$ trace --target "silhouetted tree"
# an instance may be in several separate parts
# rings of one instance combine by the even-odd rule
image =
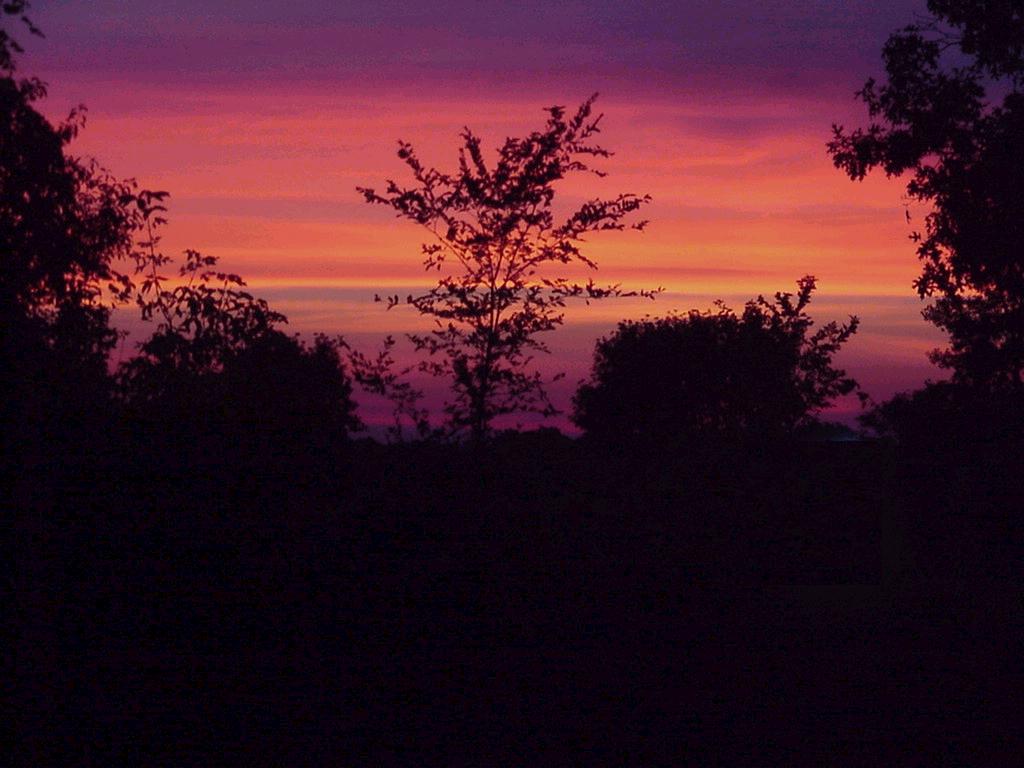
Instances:
[[[66,122],[54,125],[37,110],[37,103],[46,96],[46,86],[37,79],[16,77],[14,54],[21,49],[6,30],[0,35],[0,368],[4,370],[3,405],[4,433],[23,433],[42,424],[59,425],[66,429],[81,418],[106,412],[102,400],[108,395],[107,354],[118,338],[109,321],[112,305],[126,296],[126,279],[117,269],[117,261],[130,255],[143,216],[135,183],[115,179],[95,163],[68,155],[68,146],[83,125],[82,109],[73,111]],[[1,5],[4,20],[23,16],[26,2],[7,2]]]
[[[424,396],[423,391],[413,386],[405,377],[413,369],[400,367],[394,356],[395,338],[387,335],[376,355],[370,356],[359,350],[349,347],[347,357],[354,380],[366,391],[390,401],[393,407],[393,423],[385,430],[385,437],[390,442],[401,442],[405,439],[406,421],[417,439],[440,438],[443,433],[437,428],[431,426],[429,410],[421,404]]]
[[[277,329],[287,319],[244,289],[245,283],[238,275],[215,271],[216,259],[190,250],[179,270],[179,281],[171,288],[159,270],[170,260],[156,249],[159,239],[150,228],[144,251],[140,251],[136,269],[142,280],[136,297],[144,318],[159,322],[153,336],[140,343],[138,356],[122,364],[117,374],[122,395],[134,413],[146,419],[171,420],[188,423],[200,418],[209,425],[250,425],[264,436],[278,439],[316,433],[342,438],[360,426],[351,397],[351,385],[341,355],[344,341],[318,335],[311,346]]]
[[[870,126],[849,132],[836,125],[829,150],[836,165],[857,180],[878,166],[892,177],[909,172],[908,196],[933,206],[922,233],[913,233],[923,271],[914,284],[921,297],[934,297],[934,303],[923,311],[926,318],[950,334],[950,348],[932,352],[932,361],[953,370],[955,381],[978,386],[1021,390],[1024,365],[1024,259],[1021,255],[1024,223],[1024,97],[1024,1],[929,0],[931,18],[893,33],[882,51],[888,80],[883,85],[870,78],[858,95],[868,107]]]
[[[276,331],[263,335],[232,353],[224,362],[220,386],[223,419],[227,424],[239,425],[253,435],[253,440],[270,452],[280,452],[283,446],[275,445],[275,441],[311,443],[325,449],[334,448],[352,432],[362,429],[352,397],[352,385],[344,362],[343,351],[346,345],[342,339],[318,334],[310,345],[296,337]],[[302,454],[296,460],[307,463],[318,458]]]
[[[1024,401],[1010,390],[995,393],[950,381],[928,383],[919,390],[899,394],[860,417],[861,423],[880,437],[891,438],[912,449],[912,454],[975,450],[980,442],[1007,447],[1024,442]]]
[[[186,381],[198,386],[205,379],[220,374],[228,357],[269,334],[286,320],[284,316],[271,310],[266,302],[242,290],[244,283],[238,275],[215,271],[216,259],[190,250],[179,270],[180,283],[170,288],[165,286],[167,278],[158,271],[171,260],[155,249],[158,238],[152,235],[146,245],[147,253],[141,254],[136,271],[143,276],[136,298],[144,320],[157,320],[157,328],[150,338],[140,343],[138,355],[120,366],[119,377],[122,387],[130,402],[138,407],[148,401],[160,401],[175,393],[185,396]]]
[[[42,36],[41,31],[31,22],[26,13],[31,4],[26,0],[5,0],[0,7],[0,22],[5,24],[9,21],[6,17],[13,17],[22,23],[31,34]],[[23,52],[23,48],[6,28],[0,27],[0,70],[7,74],[13,73],[16,67],[14,54]]]
[[[451,379],[455,398],[446,408],[453,433],[468,428],[475,442],[485,437],[495,416],[517,412],[555,413],[539,373],[528,370],[532,354],[548,351],[538,336],[561,325],[566,300],[574,298],[597,299],[623,294],[618,286],[599,287],[592,280],[582,285],[558,274],[559,269],[577,263],[593,270],[597,266],[579,250],[583,236],[594,231],[626,229],[624,220],[648,201],[648,197],[624,193],[612,199],[591,199],[561,220],[554,209],[556,183],[572,173],[592,171],[586,160],[607,157],[612,153],[593,143],[602,116],[592,116],[592,96],[569,118],[563,107],[549,107],[546,127],[523,138],[508,138],[498,151],[497,161],[489,165],[477,136],[465,128],[457,171],[449,174],[423,165],[410,144],[400,141],[398,155],[411,170],[415,184],[407,189],[390,180],[383,195],[370,188],[358,188],[368,202],[382,204],[426,228],[435,239],[423,246],[425,269],[442,273],[436,286],[424,294],[407,297],[406,302],[437,321],[432,333],[409,336],[417,350],[429,354],[421,370]],[[388,298],[389,307],[399,304],[399,296]],[[645,222],[636,222],[630,228],[642,229]]]
[[[732,438],[777,435],[794,430],[838,397],[856,391],[857,383],[832,365],[832,357],[857,330],[858,319],[852,316],[847,324],[829,322],[811,334],[813,323],[805,311],[816,283],[813,276],[798,280],[798,293],[776,293],[773,303],[761,297],[747,303],[741,316],[718,301],[716,310],[640,321],[623,321],[614,333],[597,341],[591,378],[579,388],[574,399],[574,421],[590,435],[605,440],[647,440],[660,443],[711,437]]]

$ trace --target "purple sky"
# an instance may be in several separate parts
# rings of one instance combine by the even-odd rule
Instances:
[[[687,90],[697,87],[764,88],[774,91],[856,85],[878,67],[878,52],[889,31],[908,22],[924,3],[905,0],[848,2],[823,0],[692,0],[688,2],[507,2],[355,3],[308,0],[299,3],[172,0],[157,2],[36,0],[33,18],[59,45],[48,60],[49,67],[154,84],[183,79],[198,83],[273,80],[333,82],[402,89],[414,84],[467,83],[499,89],[523,77],[557,78],[568,85],[585,76],[584,91],[599,79],[646,89]]]

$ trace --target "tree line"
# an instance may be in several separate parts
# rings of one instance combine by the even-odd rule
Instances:
[[[16,29],[0,36],[0,96],[3,100],[2,189],[2,352],[8,377],[5,433],[26,436],[115,410],[134,420],[173,422],[199,429],[248,424],[264,434],[316,436],[321,441],[342,440],[359,431],[353,384],[391,399],[397,437],[412,432],[422,438],[488,440],[496,417],[518,413],[556,414],[533,358],[548,351],[543,336],[562,325],[567,303],[659,293],[567,278],[568,267],[597,268],[583,248],[587,235],[645,228],[637,215],[651,198],[634,192],[587,200],[566,214],[556,215],[556,185],[571,175],[606,173],[595,164],[612,154],[596,141],[602,119],[591,97],[575,110],[552,106],[541,129],[503,143],[491,161],[476,133],[464,129],[454,170],[424,166],[411,143],[399,142],[398,154],[411,180],[357,189],[369,204],[384,206],[426,231],[422,267],[437,283],[420,295],[376,297],[390,309],[404,302],[434,322],[431,331],[407,337],[420,357],[410,367],[397,365],[392,337],[374,354],[351,349],[342,337],[318,336],[310,343],[283,331],[287,319],[246,290],[241,276],[221,272],[214,257],[187,250],[179,266],[159,249],[168,195],[113,176],[94,161],[75,158],[68,148],[83,124],[81,111],[54,125],[37,110],[47,86],[17,71]],[[1016,403],[1024,385],[1024,264],[1018,255],[1022,58],[1013,15],[963,13],[962,4],[930,3],[932,19],[895,32],[882,50],[888,82],[869,81],[858,94],[868,107],[869,127],[848,131],[837,125],[828,147],[837,167],[858,180],[877,167],[893,177],[908,174],[908,195],[933,205],[921,231],[912,234],[923,269],[914,287],[930,303],[922,314],[949,335],[949,346],[931,353],[935,363],[952,371],[952,379],[874,407],[862,421],[879,434],[899,436],[922,411],[949,421],[956,411],[994,402]],[[572,420],[598,441],[775,438],[810,428],[837,397],[861,392],[855,380],[833,364],[834,355],[857,332],[858,317],[815,327],[806,310],[817,281],[804,275],[794,291],[751,299],[739,314],[724,305],[646,320],[626,320],[596,343],[592,369],[573,397]],[[111,369],[110,354],[120,336],[111,323],[112,310],[133,306],[154,329],[130,358]],[[450,394],[441,420],[432,417],[407,377],[415,370],[447,381]],[[4,5],[5,23],[23,21],[22,32],[40,34],[25,15],[27,2]],[[967,63],[946,63],[947,50],[956,48]]]

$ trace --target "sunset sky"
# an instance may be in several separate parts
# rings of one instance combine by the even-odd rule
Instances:
[[[823,320],[859,314],[863,326],[839,360],[876,400],[940,376],[923,355],[943,338],[923,321],[911,283],[919,268],[908,236],[923,212],[913,209],[909,225],[900,181],[874,177],[856,185],[834,168],[825,150],[831,123],[863,124],[865,110],[852,96],[868,75],[880,75],[880,49],[888,34],[924,10],[924,0],[711,0],[663,2],[272,2],[35,0],[31,16],[47,38],[26,40],[22,68],[51,84],[44,110],[56,119],[81,102],[89,107],[87,127],[73,149],[95,157],[111,171],[172,194],[163,249],[174,255],[188,246],[216,256],[289,317],[294,330],[339,332],[361,346],[421,323],[408,308],[387,311],[372,302],[373,293],[425,286],[416,227],[362,201],[354,187],[403,179],[404,165],[395,157],[396,139],[412,141],[425,163],[452,168],[461,128],[469,125],[491,145],[542,126],[545,105],[574,106],[596,91],[604,117],[601,142],[616,154],[602,165],[609,177],[564,185],[565,201],[629,191],[652,194],[647,232],[595,235],[586,253],[600,264],[599,279],[667,291],[654,302],[618,301],[571,311],[566,327],[550,339],[555,354],[542,367],[569,372],[554,398],[562,407],[585,372],[595,339],[622,318],[706,307],[719,296],[737,308],[755,294],[792,289],[797,278],[810,273],[820,280],[812,314]],[[834,414],[848,421],[851,403]]]

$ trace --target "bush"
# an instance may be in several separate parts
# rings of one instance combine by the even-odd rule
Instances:
[[[662,443],[697,438],[731,438],[775,436],[793,431],[838,397],[856,391],[857,383],[832,365],[832,355],[857,331],[857,317],[842,326],[832,321],[810,335],[813,322],[805,311],[816,281],[808,276],[798,281],[798,294],[776,293],[774,303],[761,297],[747,303],[741,316],[718,301],[716,310],[641,321],[623,321],[613,334],[597,341],[591,380],[581,385],[574,399],[574,422],[593,437],[606,440],[640,439]]]

